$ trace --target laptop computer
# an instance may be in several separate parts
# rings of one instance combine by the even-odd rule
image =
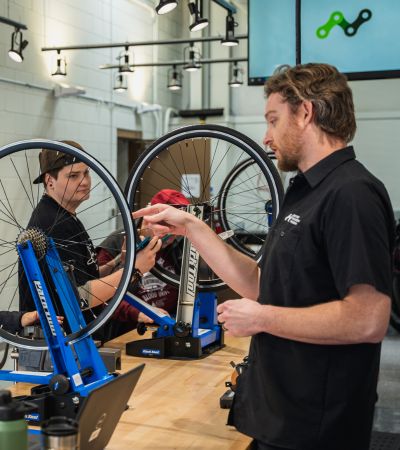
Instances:
[[[121,375],[90,392],[78,413],[77,419],[79,426],[79,448],[86,450],[103,450],[108,443],[114,431],[134,389],[144,368],[145,364],[141,364],[133,369]],[[29,434],[28,441],[28,450],[43,450],[40,434]]]

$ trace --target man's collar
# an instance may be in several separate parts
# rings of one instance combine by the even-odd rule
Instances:
[[[342,149],[335,151],[320,161],[309,169],[303,174],[311,188],[313,188],[321,182],[328,174],[334,170],[339,166],[345,162],[350,160],[355,159],[355,154],[354,150],[352,146],[349,146]]]
[[[57,201],[55,198],[50,195],[45,191],[42,196],[42,199],[46,202],[51,203],[58,207],[60,211],[61,210],[62,210],[71,215],[74,216],[76,215],[76,212],[72,212],[68,210],[58,202]]]

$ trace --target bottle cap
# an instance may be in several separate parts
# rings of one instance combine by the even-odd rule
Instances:
[[[0,390],[0,421],[11,421],[24,419],[25,414],[30,410],[35,409],[34,405],[28,404],[22,401],[17,400],[12,398],[10,391],[6,390]]]
[[[52,436],[56,436],[60,437],[65,436],[76,435],[78,432],[78,424],[76,420],[62,416],[55,416],[46,421],[42,423],[41,427],[41,431],[43,435]]]

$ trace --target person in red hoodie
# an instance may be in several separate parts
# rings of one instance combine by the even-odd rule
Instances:
[[[161,309],[171,315],[176,313],[178,294],[178,288],[164,282],[158,278],[149,271],[146,271],[142,276],[139,282],[129,288],[133,293],[150,305]],[[152,323],[151,319],[124,300],[123,300],[117,308],[110,321],[106,326],[107,330],[105,332],[108,340],[112,339],[136,328],[139,322]],[[108,263],[120,254],[124,238],[119,229],[111,234],[96,248],[98,262],[100,266]],[[170,272],[175,273],[180,270],[178,262],[173,248],[175,237],[171,236],[171,238],[163,243],[161,250],[156,254],[156,262],[161,266]],[[186,197],[181,193],[172,189],[163,189],[156,193],[152,198],[150,204],[166,204],[178,207],[182,206],[186,206],[190,203]],[[139,234],[145,237],[149,236],[148,229],[145,221],[138,223]],[[144,250],[138,253],[136,263],[136,267],[140,269],[140,265],[139,261]]]

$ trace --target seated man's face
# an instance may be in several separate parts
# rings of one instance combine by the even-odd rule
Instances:
[[[67,205],[77,207],[81,203],[89,198],[91,186],[91,178],[89,168],[84,162],[70,165],[64,167],[59,171],[57,179],[49,176],[47,182],[47,191],[58,203],[65,207]]]

